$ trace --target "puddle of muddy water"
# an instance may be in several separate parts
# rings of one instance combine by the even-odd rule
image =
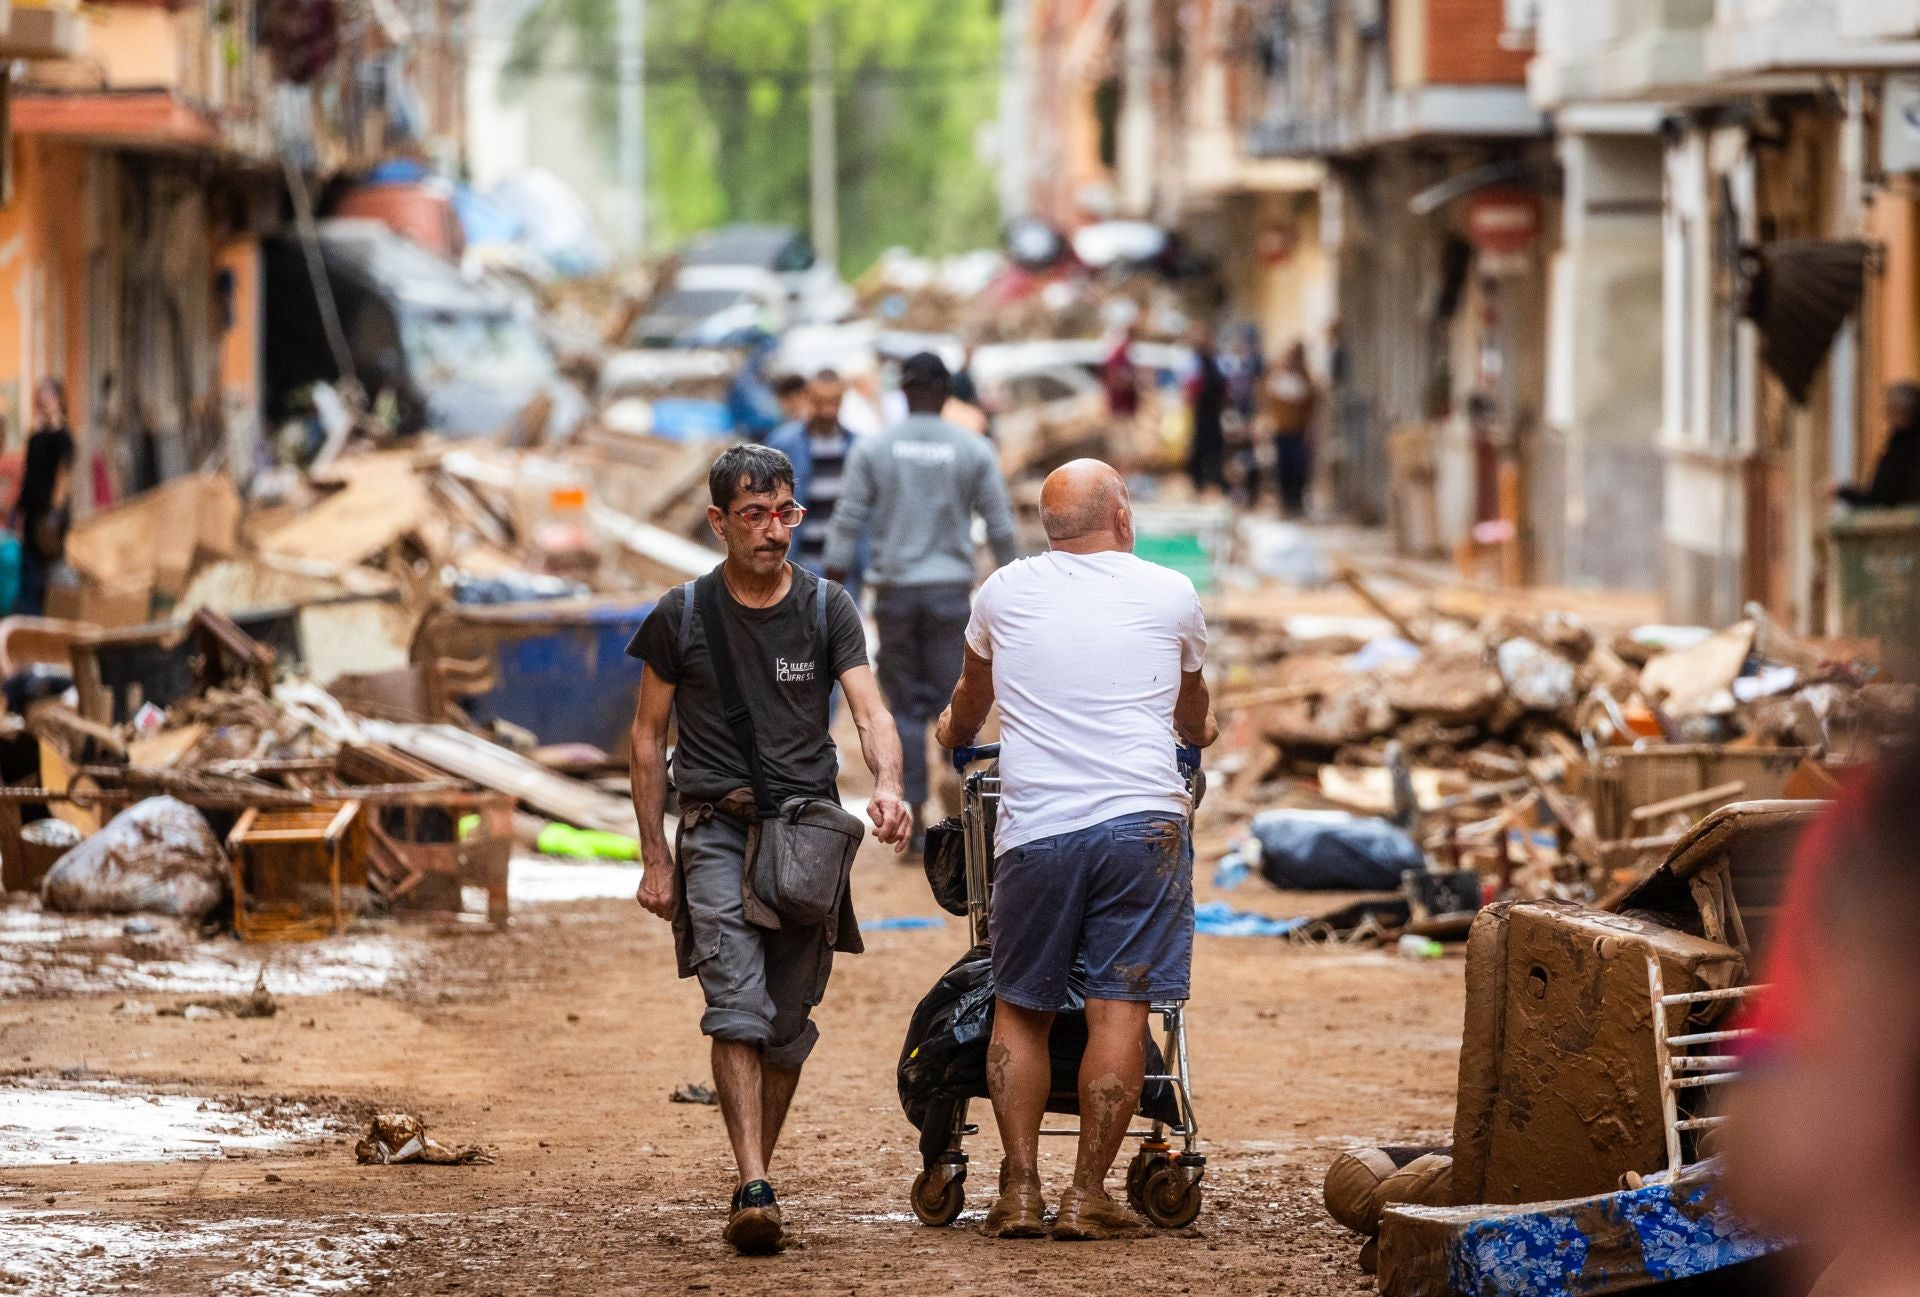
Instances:
[[[233,1153],[268,1150],[323,1137],[332,1131],[332,1122],[296,1106],[250,1111],[195,1096],[142,1094],[116,1085],[62,1086],[24,1084],[0,1086],[0,1167],[219,1159]]]
[[[291,1222],[257,1218],[188,1223],[113,1220],[91,1213],[0,1211],[0,1235],[8,1236],[8,1247],[0,1255],[0,1291],[30,1297],[104,1291],[118,1283],[139,1282],[164,1271],[169,1261],[195,1261],[195,1287],[219,1297],[251,1297],[268,1294],[323,1294],[364,1291],[387,1272],[382,1257],[401,1240],[398,1234],[351,1219]],[[228,1272],[208,1282],[203,1275],[224,1269]]]
[[[240,995],[249,992],[264,965],[268,989],[278,996],[381,989],[405,974],[417,960],[418,946],[389,934],[359,934],[302,943],[283,943],[267,949],[228,937],[202,940],[189,924],[163,916],[139,916],[136,927],[151,930],[129,933],[125,916],[70,916],[17,905],[0,909],[0,995],[124,992]]]

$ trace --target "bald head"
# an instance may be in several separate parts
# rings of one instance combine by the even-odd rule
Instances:
[[[1073,461],[1053,471],[1043,483],[1040,505],[1041,521],[1053,549],[1086,552],[1110,549],[1131,550],[1133,533],[1127,488],[1119,473],[1103,461],[1087,458]]]

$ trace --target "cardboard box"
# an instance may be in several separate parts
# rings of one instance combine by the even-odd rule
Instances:
[[[49,587],[46,600],[46,616],[84,623],[105,629],[118,629],[142,625],[149,621],[152,598],[152,583],[144,577],[107,585],[84,578],[76,585],[53,585]]]

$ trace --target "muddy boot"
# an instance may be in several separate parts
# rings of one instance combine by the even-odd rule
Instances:
[[[1045,1204],[1038,1179],[1009,1184],[993,1202],[981,1231],[988,1237],[1005,1239],[1040,1238],[1046,1235]]]
[[[1147,1232],[1146,1222],[1118,1204],[1101,1192],[1091,1192],[1072,1187],[1063,1194],[1052,1230],[1054,1240],[1069,1241],[1105,1240],[1143,1237]]]
[[[766,1180],[756,1180],[738,1189],[733,1198],[730,1216],[722,1238],[743,1255],[770,1255],[780,1251],[785,1243],[781,1212],[772,1186]]]

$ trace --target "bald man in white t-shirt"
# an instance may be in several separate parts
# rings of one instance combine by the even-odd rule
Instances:
[[[1201,670],[1207,639],[1204,617],[1189,579],[1133,556],[1133,519],[1124,480],[1104,462],[1080,459],[1053,472],[1042,487],[1041,512],[1050,552],[1001,567],[976,595],[966,637],[965,670],[936,733],[949,749],[970,744],[997,698],[1001,712],[1000,791],[990,932],[997,1004],[988,1060],[989,1088],[1007,1159],[1007,1186],[988,1214],[986,1233],[998,1237],[1036,1237],[1046,1232],[1036,1148],[1052,1073],[1047,1044],[1054,1013],[1068,1002],[1068,972],[1077,955],[1085,960],[1088,1042],[1079,1077],[1081,1130],[1074,1184],[1062,1194],[1052,1232],[1060,1240],[1137,1236],[1146,1223],[1110,1198],[1104,1184],[1141,1094],[1149,1003],[1188,997],[1193,933],[1192,861],[1187,791],[1177,766],[1176,741],[1207,747],[1218,736]]]

